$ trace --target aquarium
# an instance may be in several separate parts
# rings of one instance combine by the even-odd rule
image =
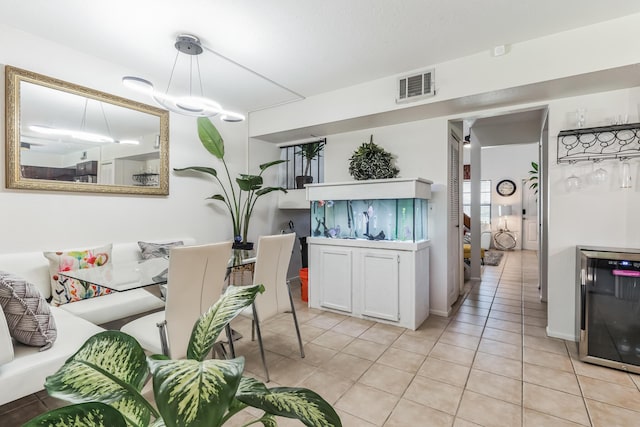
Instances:
[[[427,230],[427,206],[428,200],[416,198],[405,198],[401,199],[312,200],[310,208],[311,216],[311,236],[318,237],[341,239],[355,239],[381,241],[397,241],[416,242],[428,239]]]

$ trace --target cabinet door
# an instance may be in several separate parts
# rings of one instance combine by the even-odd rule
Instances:
[[[362,314],[373,317],[394,321],[399,321],[399,255],[395,253],[372,251],[362,251],[359,258],[361,286],[363,290],[363,309]]]
[[[324,248],[320,249],[319,276],[320,306],[347,312],[352,312],[352,255],[351,250],[345,250]]]

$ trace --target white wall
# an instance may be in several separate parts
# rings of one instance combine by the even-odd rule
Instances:
[[[73,247],[106,243],[189,236],[194,236],[200,243],[232,239],[232,230],[229,217],[226,211],[204,200],[217,190],[211,179],[192,176],[177,176],[171,168],[195,165],[221,166],[202,146],[197,135],[195,118],[171,114],[170,122],[170,195],[166,197],[7,190],[4,181],[0,188],[0,204],[2,208],[0,216],[0,253]],[[152,102],[128,90],[120,84],[121,76],[133,73],[121,67],[5,26],[0,26],[0,63],[19,67],[67,81],[146,103]],[[245,123],[226,123],[213,119],[225,139],[226,159],[234,172],[244,171],[246,166],[247,138],[247,127]],[[4,109],[4,85],[0,87],[0,108]],[[5,161],[0,163],[0,176],[5,176]],[[0,154],[4,159],[6,145],[2,142]],[[4,128],[4,113],[0,119],[0,127]]]
[[[607,125],[617,114],[629,114],[631,122],[639,122],[640,88],[636,88],[558,100],[551,103],[549,121],[550,149],[548,166],[549,176],[549,245],[548,270],[549,274],[548,293],[548,334],[568,339],[575,339],[575,308],[576,290],[575,269],[575,245],[585,245],[640,248],[640,222],[637,217],[640,210],[640,159],[631,160],[633,179],[633,189],[620,189],[618,181],[619,161],[611,160],[600,163],[609,173],[609,181],[602,186],[586,185],[579,192],[568,192],[565,187],[565,180],[571,173],[571,167],[565,164],[560,165],[556,163],[557,149],[556,136],[560,130],[575,128],[575,111],[579,108],[587,108],[587,126]],[[576,172],[585,184],[592,169],[590,162],[578,163]]]

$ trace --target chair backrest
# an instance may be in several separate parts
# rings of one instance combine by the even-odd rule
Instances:
[[[219,243],[195,246],[180,246],[172,248],[170,254],[167,291],[165,311],[170,358],[175,359],[185,358],[188,344],[193,326],[198,318],[212,305],[219,299],[223,289],[228,262],[232,251],[232,242]]]
[[[295,238],[295,233],[259,237],[256,257],[253,284],[263,284],[265,288],[265,292],[256,298],[259,316],[261,321],[290,308],[287,286],[287,273]]]

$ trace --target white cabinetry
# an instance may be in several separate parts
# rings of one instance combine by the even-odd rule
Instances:
[[[318,272],[318,283],[328,284],[319,288],[319,304],[321,307],[343,311],[348,313],[352,313],[352,250],[333,247],[324,247],[324,246],[315,251],[313,258],[318,260],[317,265],[313,270]]]
[[[368,249],[357,250],[359,271],[357,275],[360,281],[359,285],[362,290],[362,311],[363,315],[396,322],[400,319],[399,310],[399,271],[400,255],[395,251]]]
[[[309,305],[314,308],[326,309],[358,317],[394,324],[416,330],[429,315],[429,241],[409,243],[317,238],[308,238],[309,250]]]

